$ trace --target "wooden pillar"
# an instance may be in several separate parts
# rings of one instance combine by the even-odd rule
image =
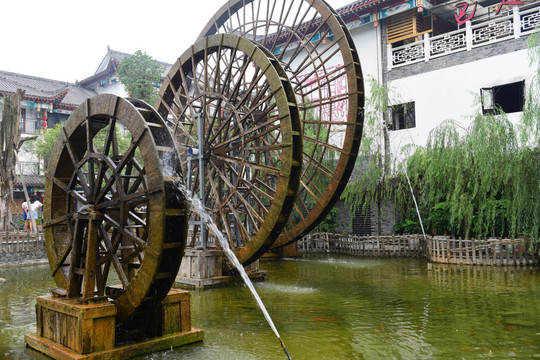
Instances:
[[[472,254],[472,264],[476,264],[477,263],[476,258],[476,243],[474,239],[470,239],[472,240],[468,240],[471,242]]]

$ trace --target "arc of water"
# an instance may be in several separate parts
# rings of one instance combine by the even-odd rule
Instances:
[[[291,360],[290,355],[279,333],[268,312],[245,270],[234,253],[231,249],[227,240],[223,234],[218,228],[214,221],[207,213],[202,205],[200,199],[190,196],[186,188],[180,183],[179,188],[187,199],[192,210],[196,212],[200,217],[202,223],[206,223],[210,231],[212,231],[217,238],[223,251],[229,260],[238,271],[243,280],[255,299],[270,327],[277,337],[288,359]]]

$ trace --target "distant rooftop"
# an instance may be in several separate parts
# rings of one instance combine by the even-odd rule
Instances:
[[[79,105],[88,98],[94,96],[96,92],[92,90],[86,89],[76,84],[26,75],[3,71],[0,70],[0,95],[11,94],[15,94],[18,88],[24,91],[24,100],[38,101],[50,103],[54,103],[56,107],[64,107],[67,109],[73,109]]]

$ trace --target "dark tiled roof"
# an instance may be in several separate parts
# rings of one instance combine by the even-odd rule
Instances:
[[[15,94],[17,89],[24,90],[24,100],[37,100],[47,102],[54,102],[56,107],[63,105],[69,108],[77,106],[90,97],[94,96],[96,92],[92,90],[85,89],[75,84],[54,80],[47,79],[26,75],[2,71],[0,71],[0,94]]]
[[[340,16],[344,17],[348,15],[349,13],[375,5],[381,3],[388,3],[393,1],[391,0],[358,0],[340,8],[336,9],[336,11]]]
[[[62,102],[65,104],[68,104],[78,106],[82,103],[87,99],[92,97],[97,94],[94,90],[85,88],[78,86],[72,86],[69,91],[66,95]]]
[[[335,10],[345,23],[348,23],[357,20],[359,16],[362,16],[371,12],[371,7],[381,4],[387,5],[398,2],[403,0],[358,0]],[[310,30],[317,29],[319,25],[323,22],[323,18],[318,18],[311,22],[301,23],[300,28],[305,28],[309,26]],[[289,34],[288,30],[283,30],[278,35],[279,40],[278,44],[283,42],[283,41]],[[274,41],[276,34],[274,34],[266,38],[266,45]]]
[[[24,181],[27,187],[30,186],[39,187],[43,187],[44,185],[45,176],[43,175],[24,175]],[[17,176],[17,179],[14,185],[16,187],[22,187],[22,183],[19,176]]]

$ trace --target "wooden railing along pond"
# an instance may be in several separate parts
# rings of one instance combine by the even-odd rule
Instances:
[[[524,239],[493,239],[475,240],[453,239],[446,237],[434,237],[428,236],[425,240],[422,235],[369,236],[360,236],[344,234],[320,233],[313,233],[307,235],[297,242],[297,251],[304,253],[335,253],[359,256],[384,257],[425,257],[435,263],[459,264],[533,266],[539,265],[537,250],[532,248],[530,242]]]
[[[297,247],[298,251],[306,253],[318,252],[335,253],[362,256],[399,257],[422,257],[426,255],[423,249],[423,239],[421,235],[381,236],[363,236],[343,234],[321,233],[313,233],[307,235],[297,242]]]
[[[0,232],[0,265],[4,264],[8,265],[26,263],[46,259],[45,242],[43,233],[34,234],[23,232]]]
[[[445,237],[435,237],[427,239],[427,252],[428,258],[437,263],[460,264],[503,265],[538,265],[538,257],[535,250],[531,249],[531,245],[529,241],[524,239],[501,239],[497,238],[480,240],[452,239]]]

